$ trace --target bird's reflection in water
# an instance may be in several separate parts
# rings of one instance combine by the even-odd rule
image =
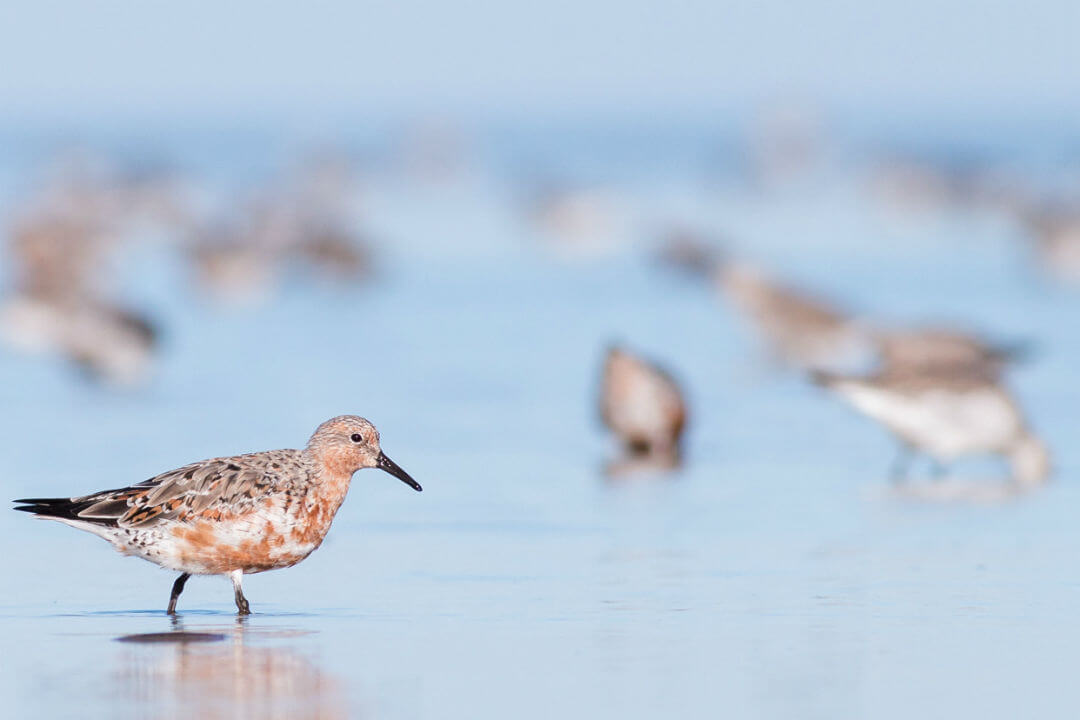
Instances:
[[[140,717],[331,719],[349,717],[349,709],[342,682],[325,672],[305,652],[280,645],[284,641],[304,635],[302,631],[251,628],[240,618],[234,627],[187,630],[179,619],[174,619],[172,632],[123,636],[117,680],[122,695],[130,699]]]
[[[650,480],[660,478],[667,478],[682,467],[682,459],[680,453],[676,450],[668,452],[644,453],[638,454],[626,453],[607,462],[603,468],[603,475],[609,484],[617,485],[639,480]]]
[[[904,500],[966,504],[1003,504],[1017,500],[1032,492],[1034,488],[1019,483],[1006,481],[958,478],[945,478],[933,483],[920,482],[897,485],[881,492],[886,496]]]

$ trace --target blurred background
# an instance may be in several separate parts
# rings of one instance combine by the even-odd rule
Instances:
[[[481,717],[622,716],[875,717],[1055,715],[1080,700],[1071,677],[1080,576],[1076,568],[1080,312],[1080,5],[1064,2],[741,2],[405,3],[5,3],[0,10],[0,377],[4,377],[0,485],[8,498],[77,495],[133,483],[199,458],[301,445],[323,419],[350,412],[372,419],[389,454],[425,486],[418,496],[381,474],[361,472],[324,546],[301,566],[245,580],[255,616],[238,624],[223,580],[189,582],[178,624],[163,615],[171,576],[71,529],[0,514],[0,537],[11,550],[0,607],[1,630],[19,652],[0,669],[0,691],[12,716],[223,717]],[[202,643],[159,641],[176,629],[203,633]]]

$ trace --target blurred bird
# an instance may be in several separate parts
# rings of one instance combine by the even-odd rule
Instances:
[[[610,189],[598,187],[581,187],[556,183],[544,183],[530,188],[527,200],[527,220],[558,253],[568,259],[592,259],[610,254],[624,244],[628,234],[626,230],[626,211],[619,196]]]
[[[133,310],[107,304],[95,304],[85,303],[73,314],[64,346],[70,358],[92,378],[117,386],[134,386],[144,381],[148,375],[153,358],[160,344],[160,333],[155,324],[146,316]]]
[[[685,273],[692,277],[708,279],[715,273],[722,260],[722,251],[714,244],[691,229],[676,227],[667,231],[662,238],[655,257],[660,264]]]
[[[906,153],[874,159],[870,174],[870,191],[886,203],[900,210],[911,211],[1013,213],[1026,202],[1027,192],[1021,179],[995,159],[977,154],[961,153],[927,156]]]
[[[339,416],[320,424],[303,450],[276,450],[200,461],[162,474],[133,486],[71,498],[16,499],[20,510],[91,532],[109,541],[120,553],[140,557],[167,569],[182,572],[173,587],[167,612],[174,613],[178,598],[191,574],[230,576],[239,614],[249,614],[249,605],[241,590],[242,575],[294,566],[320,546],[348,490],[353,474],[361,468],[381,468],[419,492],[423,488],[381,451],[379,434],[368,420],[355,416]]]
[[[718,268],[716,280],[725,295],[754,325],[767,342],[773,355],[786,365],[809,369],[833,369],[856,364],[872,351],[865,331],[852,317],[825,301],[775,282],[752,266],[728,262]]]
[[[869,180],[871,193],[888,205],[907,211],[941,210],[956,207],[962,203],[966,195],[968,178],[959,168],[951,167],[943,162],[911,157],[890,157],[877,160],[871,171]]]
[[[882,366],[892,371],[921,372],[950,371],[968,371],[997,376],[1008,366],[1026,359],[1032,350],[1027,343],[994,344],[968,332],[942,327],[924,327],[920,328],[881,330],[873,333]]]
[[[871,376],[848,376],[824,372],[813,373],[812,378],[815,383],[832,391],[863,414],[881,423],[901,441],[901,452],[891,474],[894,481],[904,479],[913,453],[920,452],[929,456],[939,465],[970,455],[993,454],[1005,457],[1010,462],[1012,479],[1022,487],[1041,485],[1050,473],[1049,454],[1042,442],[1029,430],[1015,400],[992,376],[978,372],[937,370],[933,372],[887,371]]]
[[[755,328],[765,341],[772,356],[785,365],[806,369],[836,369],[857,366],[873,353],[872,341],[867,332],[855,319],[828,302],[774,280],[752,265],[727,258],[722,251],[690,232],[677,230],[667,237],[658,256],[660,262],[694,276],[709,278],[727,299]]]
[[[685,400],[675,380],[666,372],[653,364],[618,347],[613,347],[608,350],[604,365],[600,396],[601,419],[620,439],[631,455],[676,458],[687,415]]]
[[[1040,263],[1049,274],[1067,283],[1080,283],[1080,207],[1054,206],[1028,210],[1023,217],[1029,233],[1034,241],[1034,247]]]
[[[158,343],[158,331],[149,319],[133,311],[109,304],[80,300],[67,303],[58,300],[28,296],[16,296],[0,304],[0,330],[9,344],[28,352],[59,352],[83,369],[89,377],[116,386],[133,386],[145,379]]]
[[[256,304],[270,295],[278,280],[278,249],[265,242],[252,232],[222,226],[214,229],[200,229],[187,246],[188,257],[194,269],[199,285],[211,294],[214,298],[228,303],[245,305]]]
[[[371,258],[366,246],[341,227],[327,226],[323,227],[313,226],[304,229],[297,241],[291,249],[291,255],[325,276],[342,281],[357,281],[369,275],[371,271]]]
[[[96,296],[103,292],[104,267],[109,242],[107,229],[96,220],[65,211],[39,210],[15,219],[10,228],[8,243],[8,249],[14,270],[12,279],[17,293],[53,297]]]
[[[231,207],[229,215],[191,229],[188,253],[200,283],[220,299],[248,304],[265,299],[272,294],[281,281],[305,270],[311,270],[320,279],[354,282],[365,279],[371,271],[370,252],[361,238],[351,230],[343,209],[345,188],[337,188],[332,192],[321,185],[306,181],[282,194],[266,189],[250,202]]]
[[[133,385],[145,378],[156,348],[158,334],[151,321],[141,313],[121,306],[107,298],[104,265],[110,242],[106,226],[94,218],[65,207],[55,212],[41,209],[17,220],[13,227],[9,245],[14,263],[14,291],[0,305],[0,332],[8,344],[23,351],[61,354],[85,370],[89,377],[115,385]]]

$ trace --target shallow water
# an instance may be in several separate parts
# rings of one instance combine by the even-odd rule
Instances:
[[[167,327],[167,346],[150,387],[118,393],[85,385],[58,361],[0,355],[1,397],[8,411],[0,455],[0,488],[7,497],[63,495],[125,485],[201,457],[302,444],[318,422],[341,412],[363,413],[380,427],[385,451],[425,486],[419,496],[382,473],[361,470],[323,548],[296,568],[246,578],[254,616],[237,621],[227,581],[199,577],[188,583],[175,623],[163,613],[173,577],[70,528],[0,512],[0,540],[9,551],[0,611],[5,650],[0,685],[9,717],[658,717],[1010,717],[1064,715],[1080,700],[1072,674],[1080,636],[1073,618],[1080,601],[1076,522],[1078,295],[1043,283],[1026,265],[1010,227],[992,218],[896,214],[873,204],[844,178],[766,194],[685,178],[628,176],[614,184],[616,230],[586,251],[559,252],[523,224],[504,185],[478,172],[451,186],[385,180],[368,188],[363,203],[368,226],[383,242],[379,281],[358,289],[289,287],[263,307],[225,310],[191,298],[184,275],[167,246],[137,251],[124,293],[146,305]],[[962,320],[999,336],[1035,339],[1038,355],[1011,382],[1055,454],[1055,482],[1026,496],[1001,494],[993,461],[962,463],[944,485],[894,491],[885,479],[894,448],[889,436],[793,376],[768,367],[748,330],[708,290],[658,270],[647,261],[648,231],[676,216],[730,236],[738,249],[875,317]],[[617,455],[597,425],[593,394],[603,347],[617,339],[665,362],[687,386],[693,411],[685,466],[675,473],[609,478],[603,470]]]

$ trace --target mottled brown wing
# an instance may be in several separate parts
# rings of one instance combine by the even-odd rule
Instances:
[[[280,479],[282,468],[289,463],[287,458],[268,456],[220,458],[199,462],[164,473],[132,487],[97,494],[81,499],[93,503],[78,513],[79,517],[98,522],[114,522],[122,527],[145,527],[164,520],[183,520],[242,512],[270,492]]]

